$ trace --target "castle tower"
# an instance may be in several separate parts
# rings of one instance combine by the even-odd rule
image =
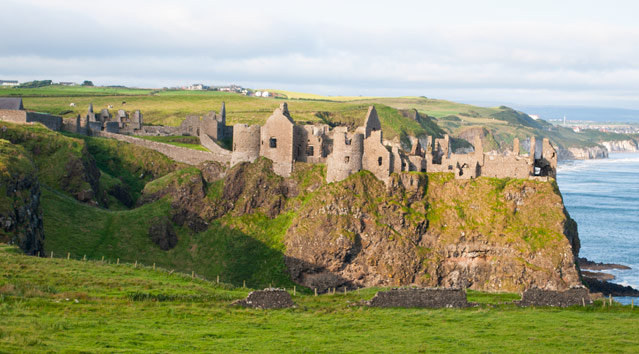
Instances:
[[[241,162],[253,162],[260,156],[260,138],[261,126],[255,125],[237,124],[233,126],[233,142],[231,164],[233,166]]]
[[[477,135],[474,140],[475,140],[474,145],[475,153],[474,151],[475,157],[480,164],[481,165],[483,165],[483,161],[484,153],[483,145],[481,137]]]
[[[327,172],[326,181],[329,183],[339,181],[347,178],[350,174],[358,172],[362,169],[362,161],[364,146],[364,136],[360,133],[348,134],[346,127],[339,127],[334,129],[333,134],[333,152],[328,156],[327,163]]]
[[[514,138],[513,143],[513,155],[518,156],[520,153],[520,143],[519,138]]]

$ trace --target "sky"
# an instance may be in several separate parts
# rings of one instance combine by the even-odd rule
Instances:
[[[309,1],[247,0],[242,1],[30,0],[0,0],[4,35],[0,37],[0,80],[92,81],[97,85],[123,85],[139,87],[167,87],[201,83],[208,85],[236,84],[255,89],[279,89],[328,95],[421,96],[467,102],[497,102],[542,105],[600,106],[639,109],[639,2],[610,0],[516,1],[387,1]]]

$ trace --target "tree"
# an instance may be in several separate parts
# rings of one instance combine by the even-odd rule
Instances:
[[[93,82],[88,80],[85,80],[82,84],[82,86],[94,86]]]

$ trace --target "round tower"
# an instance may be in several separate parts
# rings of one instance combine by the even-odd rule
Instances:
[[[333,136],[333,152],[328,156],[327,163],[327,175],[326,179],[328,183],[344,180],[351,174],[362,170],[362,160],[364,140],[364,135],[360,133],[355,133],[350,135],[343,129],[335,130]]]
[[[233,142],[231,164],[233,166],[241,162],[253,162],[260,156],[260,141],[261,127],[258,125],[235,124],[233,128]]]

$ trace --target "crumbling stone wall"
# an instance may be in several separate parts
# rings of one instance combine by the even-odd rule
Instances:
[[[27,123],[27,112],[22,110],[10,110],[0,109],[0,119],[4,121],[7,121],[22,124]]]
[[[273,161],[273,170],[279,175],[286,177],[290,176],[293,168],[294,156],[294,122],[290,117],[286,103],[283,103],[267,120],[261,131],[260,155],[268,158]]]
[[[112,121],[110,122],[106,122],[105,125],[105,131],[111,133],[118,134],[119,132],[119,123],[116,121]]]
[[[201,133],[199,139],[200,137],[200,143],[209,150],[213,153],[219,156],[224,156],[225,160],[231,161],[232,152],[223,148],[217,144],[214,140],[205,133]]]
[[[432,289],[427,288],[423,289],[417,288],[401,288],[397,289],[392,289],[388,291],[381,291],[376,294],[374,298],[369,301],[368,305],[372,307],[378,307],[391,308],[395,307],[412,308],[459,308],[468,307],[468,304],[465,291],[461,289]]]
[[[370,136],[364,140],[364,154],[362,162],[362,168],[371,172],[379,179],[383,181],[386,181],[390,175],[392,168],[391,152],[382,143],[382,133],[381,129],[376,131],[371,131]]]
[[[378,115],[374,106],[370,106],[367,113],[364,125],[365,139],[369,138],[373,132],[380,131],[382,130],[381,123],[379,119]]]
[[[339,127],[334,129],[333,134],[333,152],[327,157],[327,174],[326,179],[328,183],[342,180],[346,178],[351,174],[360,171],[363,167],[362,159],[364,148],[364,135],[360,133],[349,134],[346,127]]]
[[[157,151],[176,161],[192,165],[196,165],[208,161],[215,161],[223,163],[229,163],[231,158],[230,153],[223,155],[212,152],[201,151],[147,140],[126,135],[109,133],[97,130],[99,131],[92,131],[92,136],[111,138],[137,145]]]
[[[0,110],[0,120],[12,122],[20,124],[31,123],[36,122],[40,123],[44,125],[48,128],[55,131],[60,131],[62,128],[62,117],[48,114],[32,112],[28,112],[23,110]]]
[[[533,174],[533,166],[530,159],[528,157],[515,155],[485,155],[484,164],[481,168],[481,176],[501,178],[505,177],[518,178],[527,178]]]
[[[233,149],[231,161],[231,167],[241,162],[253,162],[259,157],[260,153],[261,129],[260,125],[253,125],[249,126],[245,124],[236,124],[233,128]]]

